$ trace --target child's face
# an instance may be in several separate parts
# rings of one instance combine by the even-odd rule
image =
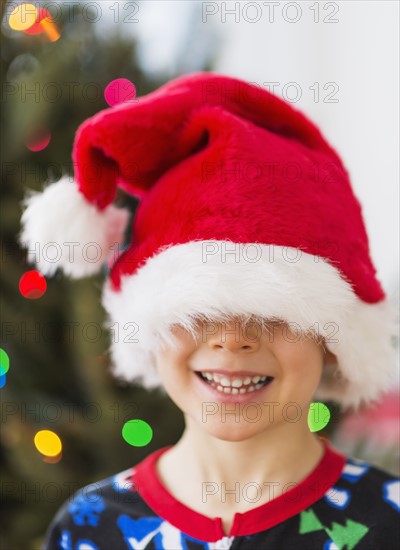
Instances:
[[[157,368],[167,393],[186,416],[217,438],[232,441],[243,440],[287,422],[300,429],[306,428],[309,405],[320,381],[324,360],[324,347],[310,336],[300,335],[292,332],[287,324],[280,322],[241,325],[239,317],[229,322],[215,323],[199,321],[196,326],[196,340],[186,329],[174,325],[172,332],[178,344],[175,350],[171,345],[156,353]],[[198,372],[206,373],[209,378],[213,375],[211,385],[201,378]],[[258,380],[250,380],[255,376],[272,378]]]

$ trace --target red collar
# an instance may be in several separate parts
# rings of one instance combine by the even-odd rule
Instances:
[[[346,456],[333,449],[325,438],[320,438],[326,448],[324,454],[317,466],[302,482],[289,486],[287,491],[270,501],[243,513],[235,513],[229,537],[250,535],[270,528],[301,512],[318,500],[333,486],[340,477],[346,461]],[[226,536],[223,530],[221,518],[213,518],[205,516],[188,507],[176,499],[162,484],[157,474],[155,466],[158,457],[173,446],[166,446],[152,453],[134,467],[131,479],[134,483],[134,487],[143,499],[156,514],[181,531],[192,537],[209,542],[215,542]]]

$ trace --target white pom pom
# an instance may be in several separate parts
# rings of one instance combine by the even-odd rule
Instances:
[[[69,179],[68,176],[63,176],[59,181],[48,186],[40,193],[29,190],[22,202],[24,209],[21,219],[22,229],[18,237],[20,244],[28,250],[28,261],[33,261],[43,275],[52,276],[59,267],[71,278],[79,278],[97,273],[108,257],[117,253],[118,243],[122,242],[130,211],[110,205],[101,211],[94,205],[88,202],[78,188],[77,184]]]

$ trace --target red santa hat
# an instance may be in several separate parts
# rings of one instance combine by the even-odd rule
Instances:
[[[24,199],[20,243],[29,247],[57,242],[62,252],[55,260],[40,254],[37,264],[43,274],[52,275],[58,267],[72,277],[88,276],[99,270],[104,262],[115,256],[115,243],[122,243],[130,213],[113,205],[117,186],[141,200],[133,222],[131,244],[114,260],[103,289],[102,301],[108,315],[106,327],[119,327],[110,348],[115,374],[129,381],[139,381],[148,389],[162,386],[154,364],[154,352],[162,343],[171,342],[170,327],[178,323],[191,331],[198,316],[219,321],[237,315],[281,319],[304,332],[312,330],[326,339],[327,347],[337,357],[339,368],[326,364],[315,399],[334,400],[346,408],[377,400],[392,385],[395,366],[392,338],[396,333],[395,313],[378,280],[371,258],[361,207],[352,190],[347,172],[339,157],[314,124],[292,106],[256,85],[211,73],[197,73],[178,78],[138,100],[104,109],[81,124],[77,131],[73,147],[74,181],[67,176]]]

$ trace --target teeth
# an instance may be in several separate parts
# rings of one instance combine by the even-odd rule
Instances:
[[[248,377],[243,380],[239,379],[238,378],[231,381],[227,378],[223,376],[220,380],[216,379],[217,382],[220,382],[221,385],[225,387],[240,387],[243,385],[247,385],[251,382],[255,383],[256,384],[261,381],[263,382],[265,381],[267,377],[266,376],[262,377],[258,376],[254,376],[256,377],[250,378]],[[209,381],[213,379],[212,375],[210,379],[210,375],[209,372],[207,377]]]
[[[241,394],[257,390],[264,386],[268,376],[261,376],[257,375],[253,377],[237,378],[231,379],[225,376],[222,376],[215,373],[207,372],[201,372],[202,377],[208,381],[208,383],[222,393],[233,394]],[[241,387],[246,386],[248,387]]]

